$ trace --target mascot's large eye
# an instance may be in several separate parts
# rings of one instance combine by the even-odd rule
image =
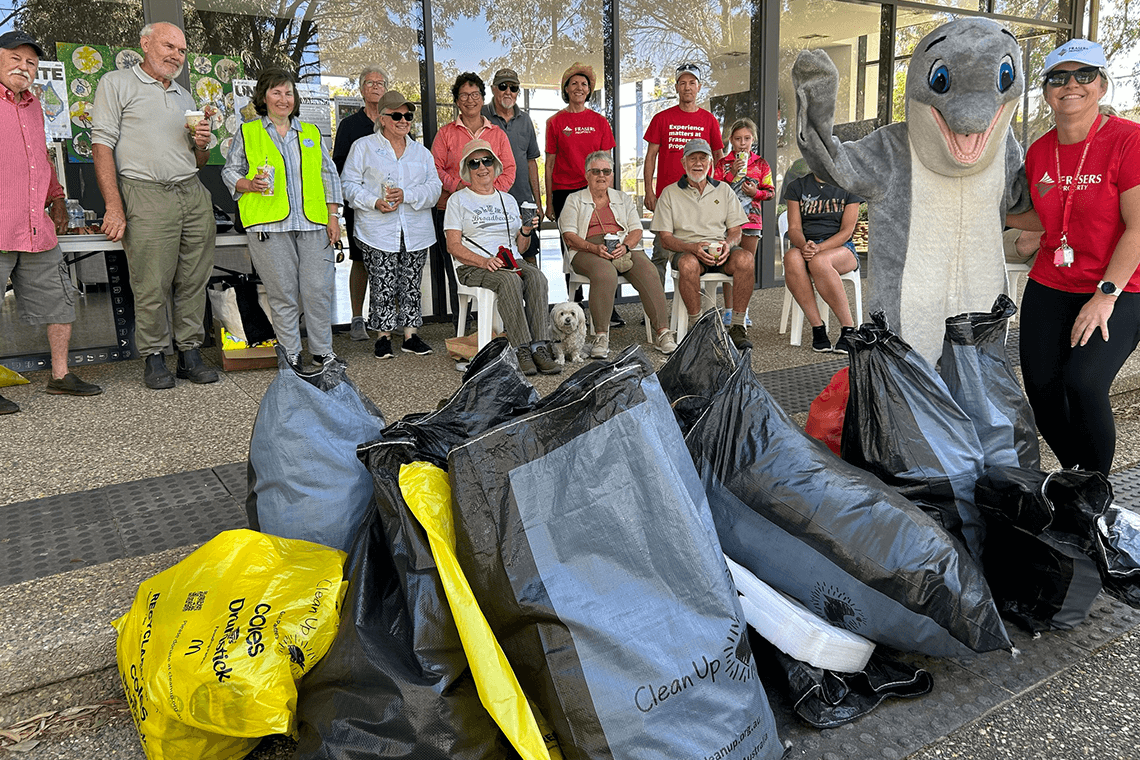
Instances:
[[[948,68],[943,64],[937,64],[932,69],[929,78],[929,84],[932,90],[939,94],[945,94],[950,88],[950,74]]]
[[[1013,86],[1015,79],[1015,73],[1011,62],[1008,57],[1002,61],[999,69],[998,88],[1001,93],[1008,91]]]

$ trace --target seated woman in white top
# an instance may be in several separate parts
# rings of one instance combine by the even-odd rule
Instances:
[[[587,156],[585,167],[587,187],[570,195],[559,218],[562,235],[572,257],[570,264],[574,271],[590,279],[589,307],[596,335],[591,348],[591,357],[603,358],[608,355],[608,331],[618,277],[621,273],[638,291],[655,336],[654,346],[665,355],[676,350],[675,333],[668,329],[668,315],[664,291],[655,267],[640,247],[643,231],[633,198],[613,187],[613,161],[608,151],[596,151]],[[620,240],[611,252],[603,240],[607,234],[616,235]]]
[[[467,286],[488,288],[496,293],[498,311],[510,344],[515,347],[520,369],[526,374],[560,374],[561,368],[555,361],[549,344],[548,285],[545,276],[522,258],[522,252],[528,250],[539,219],[536,214],[523,226],[516,201],[508,194],[495,189],[494,180],[502,171],[502,165],[489,143],[483,140],[472,140],[465,146],[460,163],[460,178],[469,184],[448,198],[444,221],[447,249],[456,262],[456,275],[459,282]]]
[[[388,91],[381,100],[374,134],[357,140],[351,147],[342,174],[342,182],[347,202],[356,210],[354,233],[368,272],[370,299],[368,328],[379,331],[373,354],[380,359],[393,358],[390,334],[396,328],[403,328],[401,351],[421,355],[432,354],[432,349],[416,332],[422,324],[421,293],[422,272],[429,249],[436,239],[431,210],[438,200],[442,187],[431,152],[408,136],[415,106],[396,91]]]

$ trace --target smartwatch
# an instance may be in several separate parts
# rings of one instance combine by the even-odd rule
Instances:
[[[1117,297],[1123,293],[1123,289],[1118,287],[1112,282],[1105,280],[1101,280],[1098,284],[1098,288],[1102,293],[1116,297]]]

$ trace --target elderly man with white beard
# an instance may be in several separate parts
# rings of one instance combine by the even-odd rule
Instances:
[[[68,228],[63,192],[47,154],[42,106],[31,90],[43,51],[33,38],[19,30],[0,34],[0,154],[5,171],[5,190],[0,195],[0,284],[11,278],[21,321],[30,325],[45,325],[51,353],[52,376],[47,385],[48,394],[90,396],[103,392],[100,387],[83,381],[67,370],[67,355],[74,313],[75,290],[68,279],[59,275],[64,261],[56,236]],[[0,414],[9,414],[20,410],[16,403],[0,396]]]
[[[217,372],[203,363],[199,350],[204,338],[205,289],[213,267],[216,228],[210,195],[198,177],[198,169],[209,159],[210,119],[202,118],[192,132],[187,128],[185,113],[198,110],[192,95],[176,81],[187,58],[184,32],[170,23],[148,23],[139,33],[144,59],[133,67],[108,73],[98,85],[92,117],[92,150],[98,184],[106,205],[102,231],[113,241],[121,240],[127,257],[131,287],[135,300],[135,346],[145,359],[144,382],[151,389],[174,388],[175,380],[165,365],[164,351],[168,344],[166,297],[173,293],[171,321],[174,343],[178,353],[177,376],[197,384],[217,382]]]

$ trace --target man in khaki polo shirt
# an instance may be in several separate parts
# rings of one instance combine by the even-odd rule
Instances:
[[[145,360],[144,383],[152,389],[174,388],[175,380],[165,365],[163,351],[168,344],[166,303],[169,295],[173,300],[173,340],[178,351],[177,376],[195,383],[217,382],[217,372],[204,364],[198,351],[204,339],[205,288],[213,267],[216,228],[210,194],[198,179],[198,168],[207,162],[211,135],[208,119],[203,119],[192,133],[186,127],[185,111],[198,109],[191,95],[174,80],[181,72],[187,55],[184,32],[172,24],[160,22],[146,25],[139,34],[144,60],[132,68],[107,73],[98,85],[92,117],[92,150],[98,184],[106,205],[103,230],[111,240],[124,242],[135,305],[135,343]]]
[[[686,176],[664,188],[657,201],[650,229],[657,235],[678,277],[678,288],[691,322],[699,316],[701,304],[700,276],[707,273],[722,273],[733,277],[733,314],[729,335],[736,347],[742,350],[753,347],[746,335],[744,319],[755,281],[754,256],[740,246],[741,225],[748,220],[730,184],[712,180],[708,175],[712,165],[712,149],[705,139],[692,139],[683,148],[682,163]]]

